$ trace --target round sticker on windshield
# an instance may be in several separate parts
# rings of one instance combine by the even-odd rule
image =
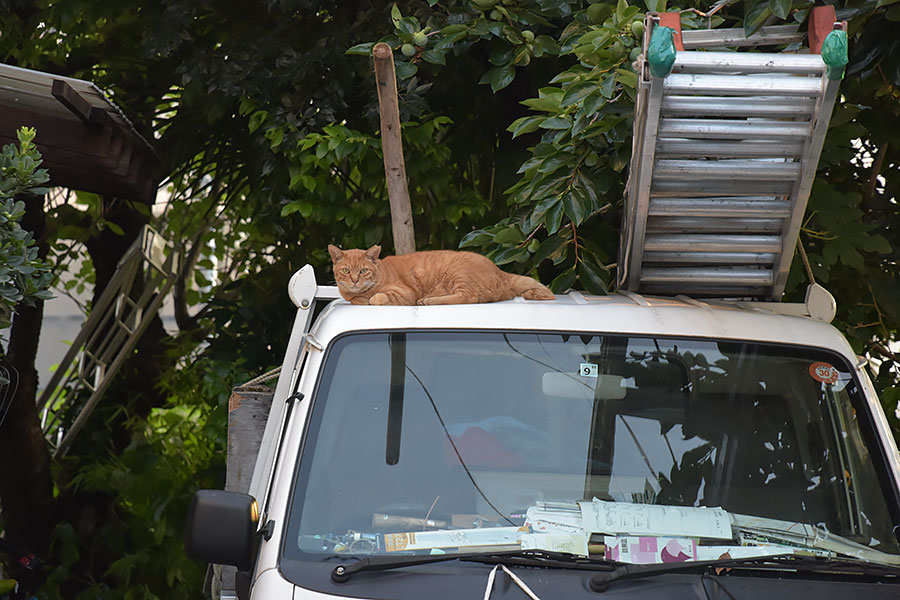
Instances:
[[[814,380],[827,384],[832,385],[838,382],[839,374],[836,368],[829,363],[821,362],[816,362],[811,365],[809,369],[810,374]]]

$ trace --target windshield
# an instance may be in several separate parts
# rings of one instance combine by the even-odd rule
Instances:
[[[848,366],[836,355],[820,350],[729,341],[573,334],[479,332],[397,332],[348,334],[332,343],[313,405],[284,544],[284,556],[293,560],[321,560],[322,555],[445,553],[535,548],[642,563],[801,552],[875,559],[900,552],[875,462],[883,459],[866,446],[868,424],[860,422],[864,401]]]

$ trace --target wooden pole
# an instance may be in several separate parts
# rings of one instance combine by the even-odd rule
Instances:
[[[403,155],[396,78],[392,50],[387,43],[377,43],[373,49],[374,64],[380,112],[382,143],[387,187],[391,209],[393,237],[396,255],[415,252],[415,243],[411,208],[407,185],[407,179]]]

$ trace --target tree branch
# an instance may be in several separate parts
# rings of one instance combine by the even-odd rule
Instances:
[[[196,316],[191,316],[187,308],[186,295],[187,281],[194,268],[199,257],[202,241],[208,227],[206,225],[195,237],[190,248],[185,256],[173,287],[173,299],[175,320],[180,331],[185,333],[195,331],[198,327]]]
[[[888,147],[888,143],[884,142],[879,148],[873,161],[870,176],[865,189],[864,199],[864,203],[868,205],[874,197],[875,189],[877,184],[877,180],[884,162]]]

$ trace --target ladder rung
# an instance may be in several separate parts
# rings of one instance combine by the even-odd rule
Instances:
[[[682,263],[687,264],[691,263],[712,264],[744,264],[773,265],[777,255],[773,253],[733,252],[704,252],[682,251],[669,251],[665,252],[645,252],[643,256],[644,264],[669,263]]]
[[[786,196],[792,193],[794,182],[790,180],[781,181],[777,180],[727,179],[708,179],[701,182],[686,180],[654,180],[649,191],[651,197],[675,196],[680,197],[703,197],[726,196],[741,197],[751,195],[763,195]]]
[[[782,219],[790,216],[790,203],[786,200],[763,196],[738,198],[727,197],[719,198],[654,198],[650,200],[648,216],[659,216],[750,217],[757,217],[764,215],[769,217]]]
[[[762,95],[805,96],[817,97],[821,94],[822,88],[821,78],[794,76],[758,76],[690,74],[679,74],[673,73],[664,79],[664,89],[666,94],[717,94],[734,96],[751,95],[757,96]]]
[[[699,251],[721,251],[767,253],[777,253],[781,251],[781,237],[776,235],[702,234],[646,234],[644,248],[646,252],[659,251],[685,251],[689,249]]]
[[[764,120],[684,119],[675,119],[666,118],[660,119],[659,130],[659,136],[667,138],[693,138],[746,139],[753,140],[791,138],[799,137],[804,139],[810,134],[810,124],[804,123]]]
[[[775,180],[796,179],[800,172],[800,162],[779,162],[768,160],[679,160],[661,159],[656,161],[653,173],[654,181],[663,180],[687,180],[697,182],[701,182],[708,179],[759,180]]]
[[[672,283],[681,284],[685,282],[713,284],[740,285],[757,285],[761,286],[772,285],[773,277],[771,269],[764,269],[752,267],[675,267],[671,268],[642,268],[642,281],[648,283]]]
[[[734,96],[690,96],[668,95],[662,99],[661,110],[662,116],[693,116],[698,117],[711,116],[759,117],[780,118],[803,117],[808,119],[815,109],[816,101],[810,98],[778,96],[742,97]]]
[[[726,298],[750,298],[766,296],[771,290],[771,285],[763,286],[709,284],[689,282],[657,284],[642,284],[638,291],[643,294],[652,295],[672,295],[681,294],[696,298],[711,298],[715,297]]]
[[[802,40],[798,25],[777,25],[762,28],[747,38],[743,28],[684,30],[681,35],[685,50],[714,47],[736,47],[760,45],[782,45]]]
[[[696,158],[707,157],[730,158],[800,158],[804,149],[803,141],[755,142],[751,140],[744,140],[729,142],[717,142],[705,140],[694,140],[662,139],[657,141],[656,152],[656,157],[671,156],[677,156],[683,158]]]
[[[686,51],[677,53],[673,67],[672,73],[712,73],[735,74],[766,73],[785,73],[809,75],[821,75],[826,66],[819,54],[780,54],[741,52],[696,52]]]
[[[756,232],[760,233],[767,232],[780,232],[784,225],[783,219],[773,218],[764,218],[696,217],[689,216],[683,217],[648,217],[647,228],[651,231],[665,231],[702,232],[707,231],[730,232]]]

